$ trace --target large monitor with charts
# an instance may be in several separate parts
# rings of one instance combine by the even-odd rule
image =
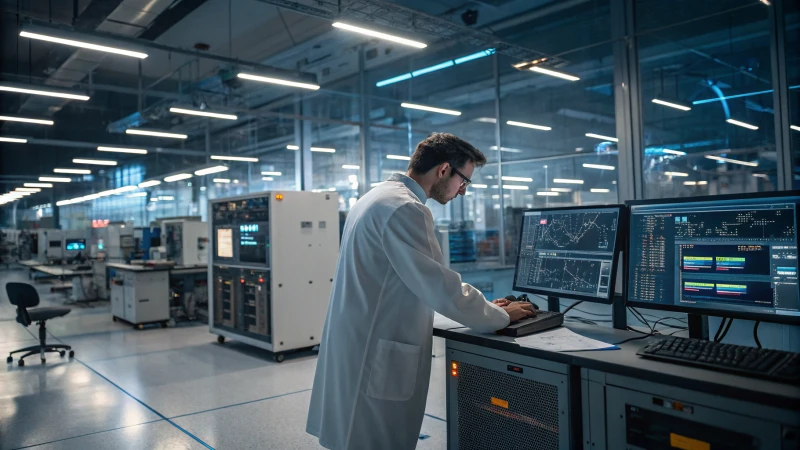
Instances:
[[[630,224],[628,292],[628,304],[638,307],[766,321],[800,324],[800,285],[798,281],[798,242],[797,227],[800,192],[737,195],[663,201],[630,203]]]
[[[86,246],[86,239],[66,239],[66,251],[81,251],[85,250]]]
[[[524,211],[518,256],[514,278],[514,290],[524,292],[555,297],[606,303],[612,303],[615,290],[615,280],[620,249],[620,225],[623,221],[624,207],[620,205],[604,206],[538,209]]]

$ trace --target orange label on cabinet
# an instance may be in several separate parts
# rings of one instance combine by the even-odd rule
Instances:
[[[509,405],[507,401],[493,397],[492,396],[491,401],[492,405],[508,409]]]
[[[670,433],[670,444],[673,448],[677,448],[683,450],[710,450],[710,444],[706,442],[702,441],[679,435],[674,433]]]

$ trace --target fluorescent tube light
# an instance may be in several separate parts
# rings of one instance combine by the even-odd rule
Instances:
[[[15,189],[15,191],[20,192],[41,192],[41,188],[40,188],[19,187]]]
[[[172,201],[174,200],[174,196],[158,196],[158,200],[161,201]]]
[[[95,165],[114,166],[118,165],[116,161],[106,160],[84,159],[73,159],[72,162],[76,164],[88,164]]]
[[[790,125],[790,127],[792,130],[799,131],[800,133],[800,126],[794,125]]]
[[[489,56],[495,53],[495,48],[484,50],[473,54],[458,58],[454,60],[455,64],[461,64],[467,62],[487,56]]]
[[[604,170],[615,170],[615,166],[605,165],[595,164],[585,163],[581,165],[585,168],[588,168]]]
[[[526,123],[514,121],[507,121],[507,124],[510,125],[514,126],[527,128],[547,131],[552,130],[552,127],[547,126],[537,125]]]
[[[686,155],[686,152],[676,150],[666,149],[662,149],[663,153],[665,153],[675,155],[682,156]]]
[[[552,180],[554,183],[565,184],[580,184],[580,185],[584,184],[584,180],[576,179],[563,179],[557,178]]]
[[[138,192],[136,193],[130,194],[125,197],[131,198],[136,197],[145,197],[149,194],[146,192]]]
[[[145,149],[122,148],[102,146],[98,146],[97,149],[98,151],[109,152],[125,153],[136,154],[146,154],[149,152]]]
[[[665,176],[666,175],[674,177],[688,177],[688,173],[679,172],[667,171],[665,172]]]
[[[236,76],[239,78],[268,83],[313,90],[317,90],[321,87],[318,85],[307,83],[297,82],[262,76],[244,73],[240,73]]]
[[[43,90],[22,88],[4,85],[0,85],[0,91],[12,92],[25,94],[46,96],[78,100],[85,101],[89,100],[89,96],[58,92]]]
[[[186,139],[189,137],[184,134],[163,132],[159,131],[136,129],[130,128],[126,130],[126,134],[139,135],[153,136],[158,137],[172,138],[181,139]]]
[[[28,123],[47,125],[51,126],[55,123],[51,120],[37,119],[19,117],[7,116],[0,116],[0,120],[5,121],[21,122]]]
[[[563,79],[571,81],[577,81],[581,79],[576,76],[569,74],[560,72],[550,69],[548,69],[536,66],[532,66],[529,70],[539,73],[544,74]]]
[[[472,120],[484,123],[489,123],[493,124],[497,123],[497,119],[496,118],[486,117],[480,117]]]
[[[87,169],[76,169],[60,168],[57,168],[53,169],[54,174],[55,173],[77,174],[91,174],[91,170]]]
[[[515,153],[520,153],[523,151],[518,149],[505,147],[500,147],[500,151],[504,152]],[[497,146],[490,146],[489,149],[492,150],[497,150]]]
[[[231,181],[230,179],[224,178],[215,178],[214,177],[213,182],[218,183],[230,183]]]
[[[410,161],[411,157],[409,156],[398,155],[394,155],[390,154],[391,155],[386,155],[387,160],[388,159],[397,160],[401,160]]]
[[[591,187],[590,192],[595,193],[609,193],[610,191],[610,189],[604,188],[592,188]]]
[[[352,165],[346,164],[341,166],[343,168],[341,169],[352,170],[359,170],[361,166],[357,165]]]
[[[288,145],[285,147],[289,150],[299,150],[300,148],[299,146],[295,145]]]
[[[71,178],[57,177],[53,177],[41,176],[43,177],[39,177],[39,181],[46,182],[71,182]]]
[[[199,176],[216,173],[226,171],[230,169],[226,166],[220,165],[219,166],[215,166],[202,169],[195,171],[194,174]]]
[[[593,133],[586,133],[585,136],[603,140],[606,140],[614,142],[619,142],[618,138],[601,135]]]
[[[453,66],[454,64],[452,60],[450,60],[436,65],[421,69],[411,72],[412,77],[416,77],[428,73],[432,72]]]
[[[401,103],[401,107],[411,109],[421,110],[426,111],[433,112],[450,115],[459,116],[463,113],[458,111],[445,109],[422,105],[407,103],[403,102],[405,103]]]
[[[312,147],[311,146],[310,151],[314,152],[329,153],[334,153],[337,151],[333,148],[326,148],[316,147]]]
[[[172,182],[187,179],[192,177],[192,174],[186,173],[180,173],[182,174],[178,174],[165,177],[164,180],[166,182]]]
[[[54,186],[50,183],[24,183],[23,186],[28,187],[51,188]]]
[[[528,177],[522,177],[506,176],[502,176],[502,180],[506,181],[527,182],[533,182],[533,179]]]
[[[565,193],[569,193],[573,191],[571,188],[550,188],[550,191],[557,192]]]
[[[752,167],[756,167],[760,164],[757,162],[750,162],[733,159],[718,156],[710,155],[706,155],[705,158],[722,162],[737,164]]]
[[[161,180],[149,180],[151,181],[146,181],[138,184],[138,188],[143,188],[155,186],[161,184]]]
[[[274,178],[272,177],[262,177],[262,180],[265,181],[274,181]]]
[[[684,111],[689,111],[692,109],[689,107],[675,102],[671,102],[659,99],[655,98],[657,99],[652,99],[652,102],[658,104],[676,109],[678,109]]]
[[[751,175],[754,177],[768,179],[769,179],[769,176],[767,174],[759,173],[755,173]]]
[[[373,37],[382,39],[417,48],[423,48],[427,47],[427,44],[409,39],[404,38],[360,27],[338,22],[334,22],[332,25],[333,27],[358,33]]]
[[[270,176],[282,176],[282,172],[274,171],[263,171],[262,170],[261,175]]]
[[[174,113],[207,117],[214,118],[229,120],[236,120],[239,118],[235,115],[231,114],[215,113],[202,110],[195,110],[180,108],[172,107],[168,110]]]
[[[537,196],[558,196],[560,195],[559,192],[551,191],[539,191],[538,193],[537,191]]]
[[[376,87],[381,87],[398,82],[410,79],[412,77],[411,73],[406,73],[392,78],[380,81],[376,83]]]
[[[528,186],[516,185],[508,185],[504,184],[502,187],[504,188],[502,189],[515,190],[529,190],[529,188]]]
[[[0,142],[19,143],[27,143],[27,139],[20,138],[0,137]]]
[[[260,159],[253,157],[242,157],[230,156],[216,155],[212,155],[209,159],[216,160],[225,160],[245,162],[258,162]]]
[[[747,123],[732,119],[727,119],[726,122],[735,125],[752,130],[758,130],[759,126],[752,125]]]
[[[148,55],[144,53],[127,50],[111,47],[93,44],[69,39],[65,39],[56,37],[22,31],[19,36],[29,38],[67,45],[86,49],[99,51],[116,54],[133,57],[141,59],[147,58]]]
[[[479,184],[473,183],[469,185],[469,186],[476,189],[484,189],[488,188],[488,185],[484,184]]]

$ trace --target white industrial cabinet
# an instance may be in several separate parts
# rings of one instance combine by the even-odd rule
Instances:
[[[168,282],[169,272],[165,270],[152,270],[144,268],[137,268],[137,270],[126,270],[120,268],[121,264],[109,265],[117,270],[118,276],[111,282],[111,309],[114,320],[121,319],[141,329],[144,324],[155,323],[165,324],[170,320],[169,299],[169,287]]]
[[[161,244],[166,247],[166,254],[167,260],[174,261],[179,266],[184,266],[205,265],[208,260],[207,248],[208,246],[208,224],[204,222],[180,219],[176,220],[166,220],[161,223]]]
[[[209,271],[209,318],[210,332],[218,335],[221,343],[227,337],[272,351],[277,361],[282,361],[284,352],[315,347],[320,342],[339,251],[338,194],[330,192],[322,193],[290,191],[286,192],[267,192],[242,197],[210,200],[209,235],[211,239]]]

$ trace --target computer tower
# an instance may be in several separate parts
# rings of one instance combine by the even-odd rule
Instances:
[[[268,192],[233,198],[211,200],[209,206],[210,219],[208,224],[209,248],[209,320],[210,332],[218,335],[221,343],[226,337],[272,351],[280,361],[283,352],[317,346],[320,341],[339,251],[338,198],[337,193],[291,192]]]

